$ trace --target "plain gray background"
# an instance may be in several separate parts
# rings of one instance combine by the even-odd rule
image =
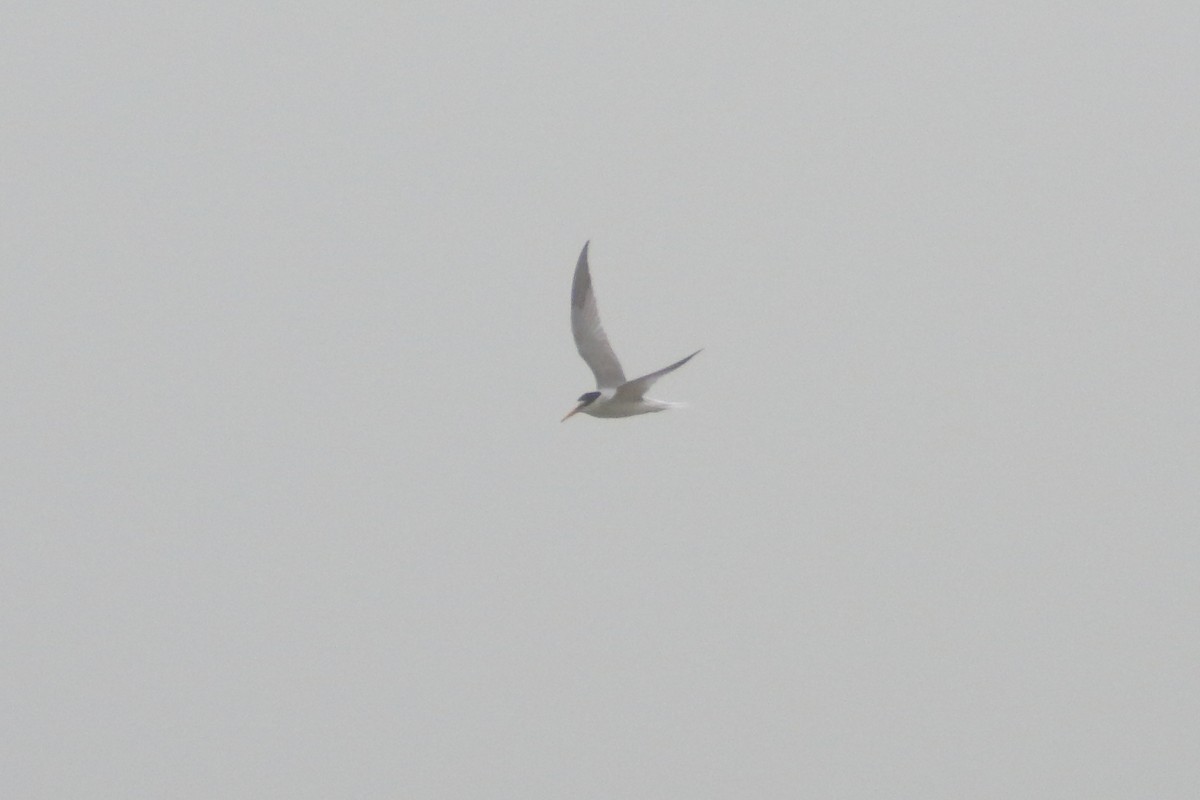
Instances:
[[[15,798],[1195,798],[1200,781],[1200,325],[1200,13],[1194,3],[961,3],[651,4],[31,3],[5,10],[2,30],[3,512],[0,794]],[[559,419],[593,383],[569,336],[571,269],[586,238],[604,323],[630,375],[707,348],[654,393],[691,407],[629,420]]]

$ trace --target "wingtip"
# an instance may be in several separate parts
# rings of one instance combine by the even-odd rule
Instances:
[[[575,270],[572,286],[572,308],[582,308],[586,303],[591,290],[590,268],[588,262],[588,247],[590,240],[584,246],[578,258]]]

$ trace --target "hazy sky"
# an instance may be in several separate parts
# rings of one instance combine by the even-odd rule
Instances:
[[[972,798],[1195,798],[1200,776],[1200,10],[1194,2],[342,4],[219,3],[30,3],[6,10],[0,33],[3,434],[0,584],[0,796],[16,798]],[[627,420],[559,419],[593,383],[569,336],[569,289],[574,262],[585,239],[608,336],[633,376],[706,348],[655,390],[689,408]]]

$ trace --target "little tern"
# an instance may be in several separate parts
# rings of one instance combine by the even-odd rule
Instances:
[[[662,411],[680,405],[645,397],[644,393],[660,378],[682,366],[697,354],[700,350],[666,367],[633,380],[628,381],[601,325],[588,264],[588,242],[584,245],[578,260],[573,279],[571,316],[572,332],[579,353],[595,375],[598,390],[580,395],[576,406],[561,420],[563,421],[580,412],[599,418],[617,418]]]

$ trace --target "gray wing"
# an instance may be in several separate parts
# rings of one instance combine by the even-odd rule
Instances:
[[[688,356],[666,367],[622,384],[616,392],[616,397],[622,399],[635,399],[642,398],[647,390],[661,377],[681,367],[702,350],[698,350]]]
[[[602,327],[592,286],[587,257],[589,243],[585,243],[578,260],[573,280],[571,318],[573,336],[579,353],[594,373],[598,388],[616,388],[626,381],[620,364],[610,345]]]

